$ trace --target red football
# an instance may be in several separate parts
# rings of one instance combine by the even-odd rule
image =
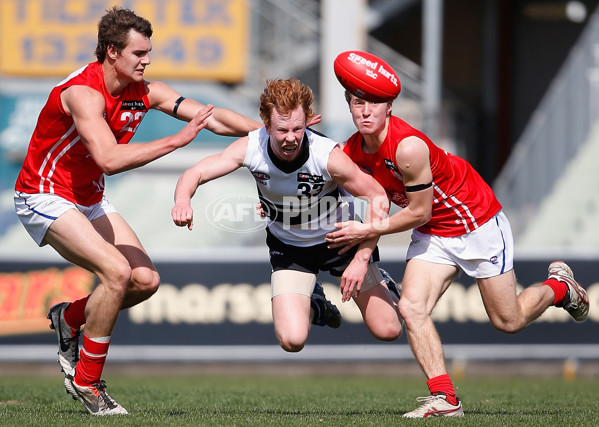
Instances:
[[[384,61],[376,56],[367,52],[355,51],[347,51],[338,55],[334,62],[334,71],[337,78],[344,88],[354,95],[371,102],[385,102],[390,101],[396,98],[400,92],[401,88],[401,84],[399,78],[392,68]]]

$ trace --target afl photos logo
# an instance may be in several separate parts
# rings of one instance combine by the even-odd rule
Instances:
[[[252,232],[258,230],[266,228],[270,222],[270,208],[266,204],[262,203],[262,208],[266,217],[260,217],[257,212],[257,204],[261,202],[257,196],[245,194],[231,194],[229,195],[224,195],[211,201],[206,207],[205,211],[208,222],[215,227],[222,230],[231,232],[240,233]]]

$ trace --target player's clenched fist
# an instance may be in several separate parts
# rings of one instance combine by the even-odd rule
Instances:
[[[178,205],[176,204],[172,209],[171,213],[174,223],[178,226],[182,227],[187,226],[190,231],[193,227],[193,210],[191,206]]]

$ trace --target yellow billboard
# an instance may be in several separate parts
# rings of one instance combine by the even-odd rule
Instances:
[[[65,76],[89,62],[95,61],[94,53],[97,39],[97,22],[106,10],[117,4],[130,9],[151,22],[154,32],[152,40],[151,64],[147,70],[147,78],[194,79],[214,80],[233,83],[243,80],[247,62],[248,16],[247,0],[120,0],[0,0],[0,71],[6,75],[27,76]]]

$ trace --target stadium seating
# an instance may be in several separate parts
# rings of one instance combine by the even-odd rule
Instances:
[[[596,162],[599,157],[599,124],[595,126],[588,139],[562,173],[553,191],[544,198],[534,218],[521,236],[515,236],[515,242],[520,245],[529,246],[597,246],[599,242],[599,229],[597,218],[599,211],[599,174],[597,170]]]

